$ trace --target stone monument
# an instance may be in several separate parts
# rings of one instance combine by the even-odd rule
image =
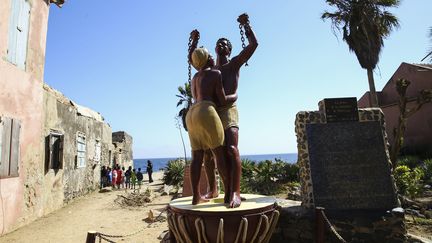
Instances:
[[[296,119],[296,129],[298,144],[298,162],[300,166],[300,173],[302,200],[303,206],[312,207],[318,206],[336,210],[353,209],[391,209],[399,205],[397,198],[394,181],[391,174],[391,164],[385,127],[384,115],[379,108],[357,110],[357,102],[355,98],[339,98],[337,99],[326,99],[320,103],[320,111],[298,112]]]
[[[276,231],[282,232],[273,237],[280,242],[315,242],[319,239],[329,242],[351,242],[406,242],[406,230],[404,220],[404,210],[399,207],[394,180],[391,173],[391,164],[385,127],[384,113],[378,108],[358,109],[356,98],[337,98],[335,99],[325,99],[319,103],[319,111],[302,111],[297,113],[295,126],[298,148],[298,164],[300,168],[300,176],[302,203],[302,207],[283,207],[281,211],[280,223]]]

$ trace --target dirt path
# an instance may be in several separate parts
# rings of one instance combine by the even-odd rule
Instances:
[[[116,242],[161,242],[157,238],[163,231],[169,229],[166,222],[157,222],[150,224],[143,220],[147,217],[150,209],[160,211],[167,205],[172,196],[159,196],[146,206],[137,208],[124,208],[114,202],[118,194],[126,195],[124,190],[103,193],[95,192],[90,194],[71,203],[63,208],[11,233],[4,236],[0,237],[0,242],[28,242],[32,243],[57,242],[69,242],[74,243],[85,242],[87,231],[92,230],[113,235],[124,235],[135,232],[141,229],[145,229],[136,235],[120,239],[111,238]],[[149,187],[155,191],[164,187],[160,180],[161,176],[159,171],[155,176],[155,182]]]

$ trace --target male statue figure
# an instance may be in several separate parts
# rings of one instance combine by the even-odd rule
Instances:
[[[221,168],[225,168],[226,161],[224,147],[224,133],[222,123],[217,113],[215,103],[224,104],[235,102],[237,98],[236,94],[226,96],[222,85],[222,77],[220,71],[213,69],[214,63],[213,59],[205,48],[197,48],[191,53],[190,57],[193,65],[198,71],[194,76],[191,82],[191,90],[194,101],[187,114],[186,121],[189,133],[190,142],[192,149],[192,160],[190,168],[191,180],[193,195],[192,204],[195,205],[209,200],[201,196],[199,188],[199,184],[204,151],[210,149],[217,163]]]
[[[241,162],[238,147],[238,132],[239,128],[238,121],[238,111],[235,103],[231,102],[226,105],[218,104],[218,113],[223,125],[225,136],[225,144],[227,160],[226,164],[217,163],[219,172],[224,183],[225,195],[224,201],[232,208],[239,207],[241,203],[240,190]],[[237,20],[245,28],[245,33],[249,43],[239,54],[231,59],[229,59],[232,50],[232,46],[229,40],[225,38],[221,38],[217,41],[215,50],[217,55],[217,61],[216,68],[221,71],[223,86],[225,93],[229,95],[237,95],[238,81],[239,79],[240,67],[247,62],[256,50],[258,43],[254,32],[252,31],[247,14],[241,14]],[[214,172],[214,161],[207,152],[204,160],[210,191],[204,196],[207,198],[217,197],[217,190]],[[190,51],[191,54],[197,46],[199,32],[195,30],[190,34],[193,41]]]
[[[245,34],[249,43],[239,54],[231,59],[229,59],[232,50],[232,46],[229,40],[225,38],[220,38],[216,43],[216,47],[215,49],[217,56],[216,68],[221,71],[224,90],[227,95],[233,95],[237,94],[238,83],[239,79],[240,67],[248,61],[255,51],[258,45],[258,43],[254,32],[252,31],[247,14],[241,14],[237,20],[245,29]],[[238,147],[239,126],[238,121],[239,118],[236,104],[233,102],[218,108],[218,113],[224,126],[225,136],[225,144],[227,152],[228,168],[231,174],[230,179],[230,191],[225,193],[230,195],[229,202],[230,207],[237,207],[241,205],[240,190],[241,162]]]

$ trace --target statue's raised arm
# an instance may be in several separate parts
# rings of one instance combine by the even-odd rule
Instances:
[[[245,34],[248,40],[248,45],[244,47],[242,51],[236,56],[232,58],[231,63],[238,68],[239,68],[248,61],[255,51],[258,46],[258,42],[255,34],[250,24],[249,20],[249,16],[245,13],[241,15],[240,15],[237,20],[239,22],[240,26],[244,28],[245,30]]]
[[[188,58],[189,63],[192,64],[191,56],[193,52],[197,47],[199,38],[200,38],[200,34],[198,30],[196,29],[195,29],[191,31],[189,41]]]

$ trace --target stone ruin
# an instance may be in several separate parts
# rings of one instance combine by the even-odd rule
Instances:
[[[397,198],[396,189],[391,172],[391,163],[389,154],[384,115],[379,108],[365,109],[358,109],[356,98],[340,98],[321,101],[319,111],[302,111],[297,114],[295,126],[298,145],[298,163],[300,167],[300,176],[302,200],[301,206],[289,202],[284,206],[282,202],[282,210],[278,227],[272,238],[271,242],[313,242],[317,241],[316,230],[316,221],[320,216],[316,214],[315,207],[322,207],[329,222],[325,221],[325,242],[341,242],[340,237],[349,242],[406,242],[406,231],[404,219],[404,212]],[[339,236],[332,232],[333,229]]]

